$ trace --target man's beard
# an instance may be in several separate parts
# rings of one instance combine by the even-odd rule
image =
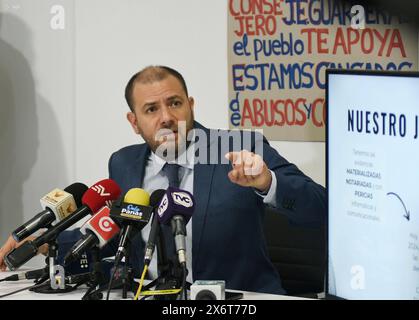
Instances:
[[[193,127],[193,118],[189,123],[185,121],[179,121],[177,128],[163,128],[158,131],[155,136],[153,145],[152,149],[155,154],[166,161],[173,161],[177,159],[185,153],[191,142],[190,140],[191,130]],[[152,146],[149,142],[149,146]]]

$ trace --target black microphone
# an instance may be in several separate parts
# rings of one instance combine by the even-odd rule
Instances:
[[[45,272],[45,270],[43,267],[42,269],[38,269],[25,272],[23,272],[16,274],[10,276],[0,280],[0,282],[3,281],[13,281],[28,280],[37,279],[41,277]]]
[[[149,265],[152,259],[158,237],[160,230],[159,222],[157,216],[157,209],[160,202],[162,198],[165,194],[165,190],[159,189],[153,192],[150,197],[150,205],[153,209],[153,216],[149,235],[145,250],[144,263],[147,265]]]
[[[85,192],[82,198],[82,206],[73,213],[52,227],[46,232],[34,240],[26,242],[19,247],[14,249],[4,257],[4,261],[11,271],[18,268],[35,256],[40,246],[51,241],[55,240],[60,233],[74,224],[89,214],[95,213],[103,206],[118,198],[121,191],[118,185],[112,179],[105,179],[96,183]]]
[[[119,242],[118,249],[115,256],[115,266],[119,264],[123,256],[126,256],[127,252],[127,247],[132,237],[145,227],[145,225],[149,222],[152,210],[149,206],[150,195],[145,190],[138,188],[131,188],[125,195],[123,200],[121,199],[113,203],[110,214],[110,217],[122,227]]]
[[[179,261],[180,264],[186,266],[186,225],[194,211],[194,199],[191,193],[185,190],[182,190],[177,188],[169,187],[161,201],[157,211],[160,224],[165,224],[167,225],[171,224],[172,229]]]
[[[11,233],[13,237],[17,242],[20,242],[40,229],[47,227],[55,221],[60,221],[73,213],[76,209],[82,205],[81,201],[83,194],[87,191],[88,187],[81,183],[73,183],[63,190],[55,189],[50,192],[40,199],[41,206],[45,209]]]

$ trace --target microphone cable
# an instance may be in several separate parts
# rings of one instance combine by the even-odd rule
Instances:
[[[0,299],[6,297],[23,291],[32,289],[32,288],[36,289],[34,288],[40,287],[44,285],[44,283],[39,283],[41,284],[37,284],[22,288],[12,292],[2,295],[0,295]]]
[[[182,270],[183,276],[182,285],[184,296],[184,300],[187,300],[187,289],[186,285],[187,271],[188,273],[186,266],[186,262],[184,265],[182,262]],[[181,291],[180,298],[182,294],[182,292]]]
[[[149,265],[145,264],[144,267],[142,275],[140,281],[138,289],[136,294],[134,298],[134,300],[138,300],[138,298],[140,295],[144,280],[145,276],[147,272],[148,266]]]
[[[106,300],[109,300],[109,297],[112,286],[113,281],[117,271],[117,265],[115,265],[113,270],[112,275],[110,279],[107,292],[106,296]]]
[[[32,270],[25,272],[17,273],[15,274],[2,279],[0,279],[0,282],[7,281],[11,281],[30,280],[34,279],[36,280],[40,278],[44,273],[45,272],[45,268],[41,268],[41,269]]]

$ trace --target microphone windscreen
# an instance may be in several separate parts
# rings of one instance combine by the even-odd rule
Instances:
[[[182,215],[184,218],[185,224],[189,221],[194,211],[195,201],[193,195],[188,191],[176,188],[169,187],[166,191],[164,196],[161,201],[157,212],[159,221],[162,224],[168,224],[174,215]]]
[[[121,190],[117,183],[111,179],[105,179],[96,183],[87,190],[84,194],[82,198],[82,204],[87,206],[94,213],[101,209],[104,205],[111,206],[112,204],[112,200],[116,200],[119,196],[121,192]]]
[[[73,195],[77,208],[78,207],[82,206],[82,198],[84,194],[88,189],[88,188],[85,184],[77,182],[66,187],[64,190],[65,191]]]
[[[153,192],[150,197],[150,206],[154,207],[153,208],[158,206],[165,193],[165,190],[163,189],[158,189]]]
[[[113,237],[120,232],[119,226],[114,222],[110,216],[110,207],[104,206],[91,218],[79,229],[84,234],[89,230],[95,234],[98,238],[99,242],[99,248],[101,248],[113,238]]]
[[[124,198],[124,202],[127,203],[135,204],[143,206],[148,206],[150,202],[150,197],[149,193],[144,190],[140,188],[131,188],[126,194]]]

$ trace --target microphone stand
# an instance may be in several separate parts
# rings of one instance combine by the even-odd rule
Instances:
[[[167,256],[165,241],[163,235],[162,229],[159,223],[157,234],[158,234],[157,239],[156,245],[157,249],[157,257],[158,277],[143,288],[145,292],[155,286],[155,290],[159,290],[178,289],[182,285],[183,273],[182,269],[178,263],[173,263]],[[167,294],[163,295],[155,295],[154,298],[156,300],[176,300],[177,294]]]
[[[58,244],[55,238],[48,242],[48,255],[46,259],[47,265],[45,268],[45,274],[35,283],[40,284],[49,278],[51,279],[39,287],[35,287],[32,291],[38,293],[50,294],[55,293],[64,293],[69,292],[74,290],[73,286],[68,286],[65,282],[65,273],[63,267],[55,264],[58,250]],[[56,269],[58,269],[59,275],[61,277],[58,284],[59,288],[53,288],[52,281],[56,280],[55,275]]]
[[[130,246],[131,244],[129,240],[126,244],[126,250],[124,255],[125,261],[122,267],[117,265],[114,266],[109,272],[114,276],[108,281],[112,281],[111,289],[122,289],[122,298],[125,299],[127,298],[127,293],[130,291],[136,293],[136,282],[134,281],[133,270],[129,265],[130,259]],[[94,264],[92,273],[94,273],[95,283],[90,288],[88,293],[86,293],[86,299],[93,300],[101,300],[103,297],[102,291],[109,289],[109,285],[99,259],[99,253],[97,253],[97,257]],[[93,253],[93,258],[95,255]]]
[[[121,287],[124,291],[124,282],[126,285],[125,294],[129,291],[134,292],[135,294],[136,288],[137,290],[136,283],[133,279],[131,271],[130,272],[131,268],[128,269],[129,277],[127,277],[127,281],[123,279],[126,268],[125,264],[122,268],[122,270],[117,272],[120,276],[116,279],[113,280],[111,289],[121,289]],[[90,293],[90,295],[96,295],[100,293],[105,290],[106,291],[108,287],[108,283],[104,283],[102,282],[95,290]],[[98,296],[99,300],[103,298],[103,295],[102,294]],[[126,295],[125,299],[128,296]]]
[[[125,299],[127,298],[128,286],[128,284],[130,276],[128,273],[131,272],[131,268],[128,267],[130,255],[130,241],[128,241],[126,245],[125,263],[123,267],[122,278],[122,298]]]
[[[103,293],[98,290],[101,284],[105,283],[105,276],[102,269],[100,258],[100,250],[96,245],[91,249],[92,257],[93,266],[92,264],[92,270],[90,274],[90,279],[87,281],[89,285],[88,289],[82,298],[82,300],[101,300],[103,297]]]

